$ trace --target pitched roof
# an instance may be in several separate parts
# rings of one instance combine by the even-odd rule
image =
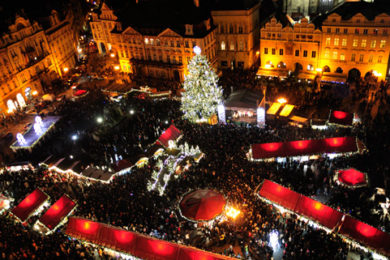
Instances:
[[[242,89],[231,93],[227,100],[224,103],[225,107],[246,108],[251,108],[256,109],[263,98],[263,93],[260,91],[251,90],[247,89]]]

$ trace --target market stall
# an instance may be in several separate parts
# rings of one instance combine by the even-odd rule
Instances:
[[[25,221],[34,214],[38,213],[39,212],[43,209],[42,206],[49,200],[49,196],[47,195],[38,188],[35,190],[26,197],[11,211],[13,215],[17,217],[21,222]]]

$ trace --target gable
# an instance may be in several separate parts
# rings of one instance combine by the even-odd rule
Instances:
[[[129,26],[130,27],[128,27],[124,30],[123,35],[141,35],[140,33],[133,28]]]
[[[169,28],[168,28],[166,29],[159,34],[158,37],[183,37]]]

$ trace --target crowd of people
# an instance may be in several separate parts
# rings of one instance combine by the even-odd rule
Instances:
[[[369,109],[364,109],[361,114],[362,123],[351,129],[330,128],[324,131],[313,130],[309,127],[297,128],[278,121],[269,122],[265,129],[232,125],[195,125],[181,119],[178,102],[173,100],[159,100],[139,99],[133,96],[124,97],[121,102],[112,102],[99,91],[93,91],[76,105],[67,100],[54,112],[62,117],[54,132],[30,154],[18,154],[20,160],[28,158],[36,164],[49,154],[56,155],[70,154],[87,164],[112,166],[115,162],[116,154],[129,159],[141,156],[172,121],[184,134],[180,142],[196,146],[207,156],[176,178],[170,179],[163,196],[146,188],[157,162],[152,157],[145,168],[135,168],[128,174],[116,177],[111,183],[88,182],[40,167],[32,171],[6,172],[0,176],[0,190],[4,195],[14,198],[15,205],[36,188],[42,188],[54,201],[65,193],[78,203],[75,215],[160,238],[166,240],[236,257],[250,259],[269,259],[280,252],[283,259],[339,259],[346,259],[350,250],[366,259],[371,259],[372,255],[346,243],[340,238],[288,213],[282,213],[272,206],[260,200],[254,191],[264,179],[270,179],[307,196],[317,196],[325,198],[328,204],[354,216],[385,231],[390,232],[390,222],[372,211],[377,206],[369,199],[377,186],[389,191],[389,163],[386,159],[390,138],[385,134],[390,128],[385,107],[389,99],[386,90],[387,85],[383,84],[375,98],[366,104],[380,102],[380,111],[373,118]],[[102,250],[87,247],[72,239],[65,237],[61,229],[47,237],[36,234],[30,229],[36,218],[31,218],[26,225],[17,224],[7,213],[1,217],[0,228],[2,240],[0,244],[1,257],[15,259],[27,256],[54,258],[64,256],[77,258],[108,257]],[[257,163],[249,161],[246,156],[250,144],[266,142],[356,135],[367,145],[368,153],[332,159],[324,157],[316,161],[298,162],[288,160],[283,163]],[[208,226],[185,220],[176,207],[184,193],[201,188],[214,189],[224,194],[228,202],[242,211],[235,221],[216,221]],[[289,80],[261,79],[254,81],[251,76],[241,75],[242,87],[254,86],[267,89],[271,96],[293,93],[297,103],[339,109],[343,102],[328,102],[336,93],[334,89],[341,86],[324,86],[321,92],[316,92],[313,84]],[[336,187],[331,180],[335,169],[354,167],[367,173],[370,180],[370,187],[352,191]],[[280,246],[274,247],[269,243],[270,232],[277,232]],[[231,90],[231,80],[225,77],[221,81],[227,91]],[[69,138],[76,130],[80,138],[72,143]],[[97,116],[102,116],[105,123],[101,125],[95,121]],[[293,91],[302,91],[310,94],[299,95]],[[338,99],[353,98],[353,93]],[[363,96],[354,103],[364,102]]]

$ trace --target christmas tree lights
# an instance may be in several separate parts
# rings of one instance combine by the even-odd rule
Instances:
[[[192,58],[187,67],[188,69],[188,74],[185,78],[184,85],[184,91],[181,101],[182,101],[181,108],[184,114],[184,118],[193,122],[197,122],[206,120],[216,113],[218,104],[220,104],[222,99],[222,89],[217,85],[218,81],[218,77],[212,69],[206,57],[200,54],[200,48],[195,45],[194,50],[196,55]]]

